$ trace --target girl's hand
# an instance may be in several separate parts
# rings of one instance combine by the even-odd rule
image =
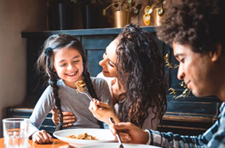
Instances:
[[[74,122],[75,124],[76,119],[75,115],[71,112],[62,112],[63,116],[63,127],[69,127],[73,125]],[[58,114],[58,109],[54,108],[51,112],[52,112],[52,120],[56,126],[57,125],[58,125],[60,120],[59,113]]]
[[[44,130],[40,130],[42,131],[38,131],[33,134],[32,137],[33,142],[35,142],[39,144],[50,143],[52,142],[52,137]]]
[[[94,100],[90,102],[89,110],[90,110],[95,117],[96,118],[101,121],[107,123],[109,126],[110,124],[109,119],[111,116],[114,120],[116,124],[117,123],[120,122],[118,118],[115,114],[112,108],[106,103],[101,102],[95,99],[92,99]]]

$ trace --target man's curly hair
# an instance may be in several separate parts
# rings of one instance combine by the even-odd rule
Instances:
[[[184,45],[185,44],[190,45],[193,52],[201,53],[203,54],[215,51],[217,45],[220,44],[225,48],[225,36],[224,38],[225,32],[225,0],[182,0],[179,4],[172,6],[168,11],[162,20],[162,25],[156,29],[158,38],[168,44],[172,45],[173,42]]]

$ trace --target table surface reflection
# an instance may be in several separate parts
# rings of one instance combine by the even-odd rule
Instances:
[[[64,142],[57,139],[53,139],[53,142],[50,144],[39,144],[35,143],[31,140],[29,140],[29,144],[28,148],[76,148],[69,145],[69,144]],[[4,138],[0,138],[0,148],[5,148],[4,143]]]

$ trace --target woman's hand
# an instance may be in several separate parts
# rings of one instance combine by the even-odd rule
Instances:
[[[90,102],[89,110],[90,110],[95,117],[96,118],[101,121],[107,123],[109,126],[110,124],[109,118],[112,117],[114,119],[115,123],[116,123],[120,122],[118,118],[115,114],[112,108],[107,104],[99,101],[95,99],[92,99],[94,100]]]
[[[63,127],[69,127],[73,125],[74,122],[75,124],[76,119],[75,115],[73,113],[69,112],[62,112],[63,116]],[[52,112],[52,120],[56,126],[57,125],[58,125],[60,120],[59,113],[58,114],[58,109],[54,108],[51,112]]]
[[[115,136],[117,132],[118,132],[123,143],[131,143],[142,144],[146,144],[148,142],[149,138],[149,133],[147,131],[143,130],[129,122],[121,122],[119,123],[110,125],[109,127],[111,131]]]
[[[40,143],[38,144],[51,143],[52,141],[52,137],[44,130],[40,130],[42,131],[36,131],[32,136],[32,137],[33,142]]]

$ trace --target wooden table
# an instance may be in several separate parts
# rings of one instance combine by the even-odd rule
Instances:
[[[57,139],[53,139],[53,143],[49,144],[39,144],[35,143],[31,140],[29,140],[29,144],[28,148],[75,148],[69,145],[69,144],[64,142]],[[4,143],[4,138],[0,138],[0,148],[5,148]]]

